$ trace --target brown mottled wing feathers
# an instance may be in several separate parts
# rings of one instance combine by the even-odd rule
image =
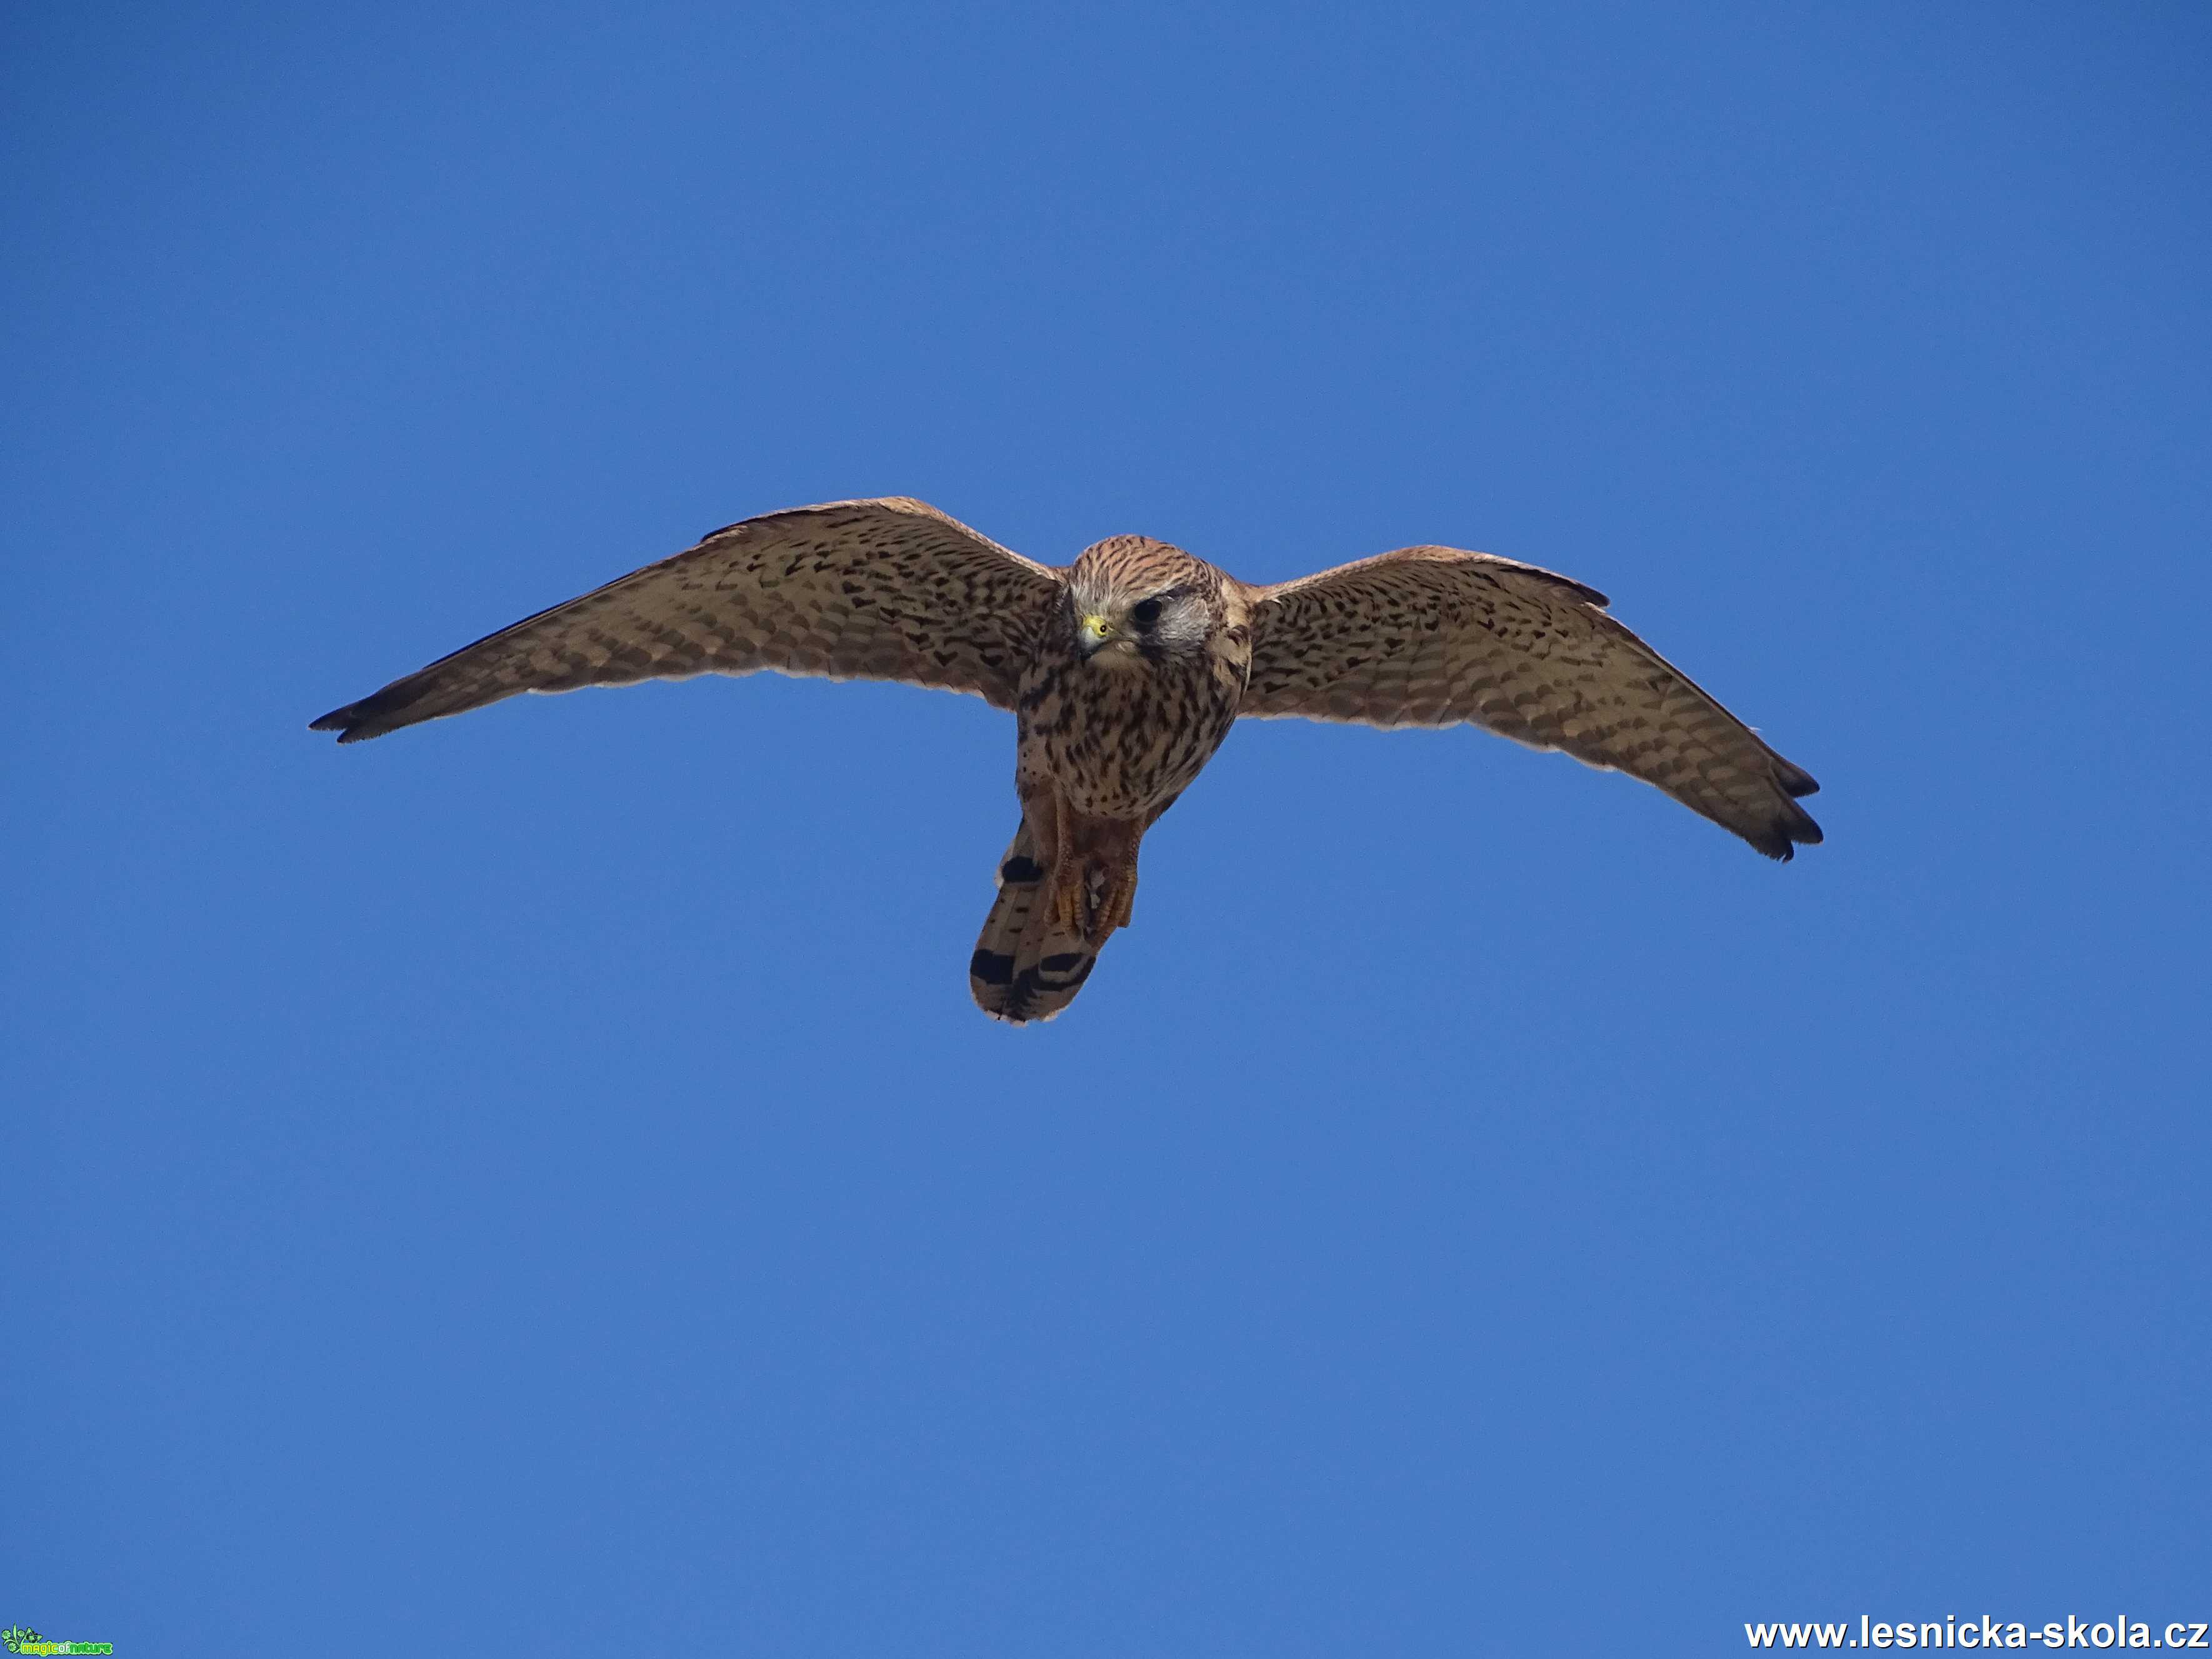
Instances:
[[[1573,580],[1510,561],[1452,549],[1419,546],[1387,554],[1255,592],[1253,667],[1242,714],[1264,718],[1297,716],[1392,726],[1473,723],[1511,738],[1644,779],[1775,859],[1790,859],[1793,843],[1818,843],[1822,832],[1796,800],[1818,786],[1604,610],[1605,596]]]
[[[524,691],[550,692],[707,673],[744,674],[766,669],[789,674],[895,680],[975,694],[1010,708],[1020,669],[1060,589],[1060,578],[916,500],[890,498],[826,504],[765,515],[718,530],[692,549],[507,628],[312,723],[348,743],[483,706]]]

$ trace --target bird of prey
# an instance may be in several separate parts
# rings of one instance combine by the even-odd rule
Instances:
[[[1606,596],[1576,580],[1502,557],[1440,546],[1412,546],[1274,586],[1249,586],[1173,545],[1128,534],[1098,542],[1064,568],[1032,562],[917,500],[886,497],[806,507],[750,519],[711,533],[693,548],[512,625],[311,723],[347,744],[521,694],[766,669],[793,675],[893,680],[974,694],[1016,715],[1019,827],[998,866],[999,890],[970,961],[970,990],[986,1013],[1014,1024],[1053,1018],[1074,998],[1111,933],[1131,922],[1141,837],[1200,772],[1237,718],[1303,717],[1392,727],[1468,724],[1644,780],[1778,860],[1823,836],[1798,800],[1818,785],[1607,612]]]

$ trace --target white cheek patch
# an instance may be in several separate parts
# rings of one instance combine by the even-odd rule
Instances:
[[[1209,621],[1201,605],[1187,599],[1177,601],[1165,611],[1153,630],[1153,635],[1171,654],[1196,655],[1206,647]]]

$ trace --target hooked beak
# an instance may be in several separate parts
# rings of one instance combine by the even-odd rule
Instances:
[[[1109,621],[1104,616],[1094,613],[1080,617],[1078,622],[1077,636],[1079,647],[1087,658],[1118,637]]]

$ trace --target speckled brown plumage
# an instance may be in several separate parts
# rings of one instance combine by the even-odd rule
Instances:
[[[1052,1017],[1074,998],[1110,933],[1130,921],[1142,836],[1200,773],[1239,716],[1299,716],[1395,726],[1468,723],[1646,780],[1778,860],[1822,837],[1796,799],[1818,786],[1605,611],[1605,597],[1571,580],[1492,556],[1438,547],[1410,548],[1270,587],[1249,587],[1179,549],[1141,537],[1109,538],[1062,569],[1024,560],[920,501],[896,498],[793,509],[729,526],[689,550],[514,625],[312,723],[349,743],[527,692],[766,669],[793,674],[896,680],[977,694],[1018,715],[1017,785],[1024,819],[999,866],[1000,891],[971,959],[971,990],[985,1012],[1015,1023]]]
[[[1821,832],[1796,799],[1819,787],[1606,611],[1606,596],[1575,580],[1512,561],[1439,546],[1401,550],[1257,592],[1252,679],[1240,713],[1259,718],[1296,716],[1390,726],[1473,724],[1538,748],[1560,750],[1597,768],[1620,770],[1649,782],[1777,860],[1790,860],[1794,843],[1818,843]]]

